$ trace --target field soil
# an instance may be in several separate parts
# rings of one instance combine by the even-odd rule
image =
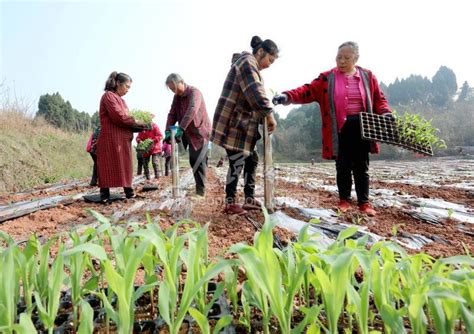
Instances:
[[[441,257],[474,252],[474,198],[474,160],[424,159],[414,162],[396,162],[378,161],[371,163],[371,198],[377,210],[375,218],[360,214],[356,205],[346,213],[341,213],[336,209],[338,198],[335,188],[335,169],[333,163],[276,165],[275,194],[277,205],[276,209],[290,217],[306,222],[310,220],[298,208],[317,208],[329,213],[337,223],[356,225],[385,239],[400,240],[407,236],[423,236],[426,243],[419,247],[406,247],[410,253],[425,252],[435,257]],[[56,196],[65,196],[69,199],[55,207],[38,211],[0,223],[0,230],[7,233],[18,242],[27,240],[32,233],[46,241],[53,235],[98,223],[87,210],[92,209],[116,221],[134,221],[145,223],[145,213],[150,212],[152,219],[157,222],[165,229],[180,219],[188,218],[203,225],[209,222],[209,244],[211,257],[218,255],[226,256],[227,248],[237,242],[252,243],[255,232],[264,221],[262,211],[252,211],[243,216],[228,216],[223,211],[223,203],[227,164],[220,168],[212,166],[207,170],[208,181],[205,197],[194,196],[194,183],[189,170],[183,170],[181,176],[187,175],[184,198],[177,202],[170,199],[171,177],[164,177],[151,181],[159,189],[152,191],[143,191],[143,181],[136,186],[138,198],[115,201],[106,205],[85,202],[79,194],[97,192],[98,189],[88,186],[87,180],[77,180],[68,187],[61,189],[44,187],[24,193],[4,193],[0,195],[0,212],[19,202],[25,202]],[[426,214],[434,207],[439,207],[439,214],[433,223],[408,213],[414,210]],[[295,234],[278,226],[275,231],[283,244],[289,242]],[[256,194],[263,201],[263,180],[258,176]],[[243,191],[239,184],[239,195]]]

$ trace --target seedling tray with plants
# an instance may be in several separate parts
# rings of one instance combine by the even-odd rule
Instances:
[[[152,139],[149,138],[145,139],[136,145],[136,149],[138,153],[144,154],[150,151],[153,146],[154,142]]]
[[[436,137],[435,133],[437,130],[431,125],[431,121],[426,121],[419,116],[406,113],[400,116],[395,113],[395,119],[372,113],[360,112],[361,132],[362,139],[377,141],[401,147],[428,156],[433,156],[433,146],[441,148],[445,147],[444,141]]]

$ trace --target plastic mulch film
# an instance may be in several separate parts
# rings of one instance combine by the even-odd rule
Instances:
[[[361,131],[361,135],[363,139],[376,141],[398,146],[428,156],[433,156],[433,151],[431,145],[416,142],[414,137],[405,137],[401,135],[403,127],[415,129],[417,128],[412,124],[398,124],[393,119],[372,113],[362,112],[360,113]]]
[[[333,217],[328,217],[327,212],[323,212],[331,210],[317,209],[297,208],[300,212],[306,216],[320,219],[320,222],[316,224],[302,221],[290,217],[283,212],[278,211],[270,215],[273,220],[277,221],[277,225],[288,230],[298,234],[303,227],[309,225],[308,232],[323,249],[327,248],[331,244],[336,240],[340,232],[350,227],[354,226],[358,228],[358,232],[351,237],[357,239],[367,234],[369,246],[385,238],[370,232],[364,227],[357,225],[334,222]],[[446,243],[446,240],[439,238],[427,238],[421,235],[402,232],[393,241],[410,249],[420,249],[425,245],[434,241]]]
[[[36,211],[56,207],[60,203],[64,205],[71,204],[72,202],[69,196],[56,196],[28,202],[24,201],[19,205],[12,204],[12,206],[4,207],[0,212],[0,223],[9,220],[23,216]]]

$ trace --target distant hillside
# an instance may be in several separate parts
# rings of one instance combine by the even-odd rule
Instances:
[[[53,127],[40,119],[33,119],[16,110],[0,110],[0,192],[19,191],[38,185],[46,183],[54,183],[64,179],[72,179],[89,177],[91,173],[92,160],[85,150],[88,134],[68,133]]]

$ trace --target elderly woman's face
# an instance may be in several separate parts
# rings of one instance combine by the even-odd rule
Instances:
[[[339,49],[336,58],[336,63],[339,70],[344,73],[351,73],[353,70],[357,61],[357,57],[350,46],[346,46]]]
[[[176,95],[178,96],[182,96],[184,94],[185,90],[185,86],[184,82],[179,82],[176,86],[173,82],[169,82],[171,83],[167,84],[168,88]]]

